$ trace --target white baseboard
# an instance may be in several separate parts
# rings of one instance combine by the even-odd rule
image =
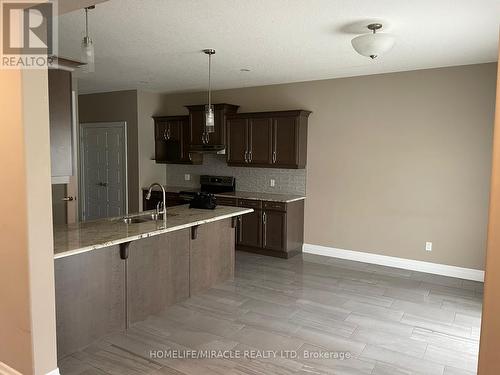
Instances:
[[[47,373],[47,375],[60,375],[59,369],[57,367],[56,369],[51,371],[52,372]]]
[[[21,373],[16,370],[12,368],[6,364],[0,361],[0,375],[22,375]]]
[[[355,251],[341,249],[311,244],[303,244],[303,252],[313,254],[350,260],[380,265],[410,270],[470,280],[484,282],[484,271],[480,270],[447,265],[408,259],[381,255],[377,254]]]

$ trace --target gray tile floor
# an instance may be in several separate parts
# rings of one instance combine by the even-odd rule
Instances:
[[[222,284],[131,327],[126,333],[112,335],[62,360],[59,365],[62,375],[85,374],[313,374],[388,374],[463,375],[476,373],[482,301],[482,283],[306,254],[285,260],[237,252],[236,279]],[[208,359],[181,358],[190,354],[191,349],[207,354],[207,350],[215,351],[216,357]],[[180,358],[165,358],[177,354]],[[322,358],[309,358],[318,354]],[[344,353],[347,357],[338,359]]]

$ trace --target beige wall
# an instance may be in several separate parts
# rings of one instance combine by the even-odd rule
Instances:
[[[1,242],[11,246],[0,246],[0,283],[0,299],[2,307],[0,311],[0,360],[23,373],[29,373],[33,365],[30,326],[29,291],[28,244],[25,230],[27,222],[27,203],[24,199],[14,200],[13,196],[26,196],[26,180],[23,151],[24,147],[22,116],[22,102],[21,73],[17,71],[5,70],[0,70],[0,79],[2,86],[0,93],[0,100],[2,111],[0,111],[1,123],[10,125],[0,127],[0,143],[1,193],[0,206],[1,212],[17,213],[17,215],[0,215]]]
[[[478,374],[483,375],[500,374],[500,362],[498,358],[500,337],[500,302],[498,298],[498,292],[500,289],[500,275],[499,271],[500,267],[500,96],[498,93],[500,89],[500,80],[498,80],[497,87],[497,91],[495,125],[491,189],[488,234],[486,268],[480,345]]]
[[[1,119],[0,136],[1,189],[0,200],[1,212],[9,214],[0,216],[0,236],[2,245],[0,249],[0,343],[0,360],[23,374],[45,374],[57,369],[52,226],[50,190],[51,186],[47,72],[42,70],[21,72],[0,70],[0,81],[2,85],[0,92]]]
[[[49,120],[48,83],[47,72],[38,70],[28,70],[23,73],[23,109],[25,168],[27,188],[26,200],[28,205],[27,216],[27,229],[29,256],[30,293],[31,299],[31,326],[34,366],[34,374],[46,374],[57,368],[54,273],[51,186]]]
[[[496,64],[475,65],[309,82],[217,91],[214,95],[214,101],[241,105],[240,111],[256,111],[298,109],[313,110],[309,123],[306,218],[305,239],[307,243],[478,269],[484,268],[484,261],[496,71]],[[164,95],[160,113],[166,115],[187,114],[184,104],[204,104],[205,93]],[[424,252],[425,241],[433,241],[433,252]],[[143,169],[152,167],[141,161],[143,175],[152,173]],[[140,132],[150,133],[151,129],[141,127]]]
[[[137,212],[139,209],[139,172],[138,149],[138,131],[137,90],[129,90],[127,91],[121,91],[93,94],[79,95],[78,100],[78,114],[80,123],[95,122],[127,121],[127,142],[128,202],[129,212]]]

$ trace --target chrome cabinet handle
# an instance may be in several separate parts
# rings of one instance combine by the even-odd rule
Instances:
[[[202,142],[203,144],[207,144],[209,141],[209,134],[205,132],[202,135]]]
[[[244,154],[244,160],[246,164],[248,161],[248,151],[245,151]]]
[[[252,162],[252,151],[249,151],[249,162]]]
[[[71,196],[67,197],[64,197],[60,200],[68,202],[68,201],[72,201],[75,199]]]
[[[272,162],[273,164],[276,163],[276,158],[277,154],[276,156],[276,151],[273,151],[272,158]]]

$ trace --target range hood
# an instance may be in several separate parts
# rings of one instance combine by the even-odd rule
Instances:
[[[225,145],[216,145],[205,144],[201,145],[191,145],[189,151],[191,153],[205,153],[218,154],[222,154],[222,155],[226,154],[226,149]]]

